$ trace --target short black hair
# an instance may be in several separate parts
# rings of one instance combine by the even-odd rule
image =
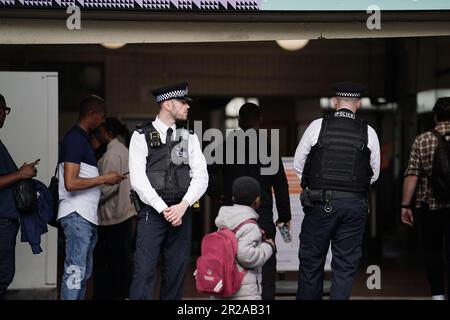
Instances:
[[[80,104],[79,117],[81,119],[85,117],[90,111],[93,111],[97,113],[106,113],[106,109],[104,99],[96,95],[90,95],[82,100]]]
[[[257,198],[261,194],[261,190],[259,182],[255,179],[251,177],[247,176],[237,178],[232,185],[232,189],[233,203],[236,204],[250,206]]]
[[[450,97],[442,97],[437,100],[434,106],[433,111],[438,122],[446,121],[450,121]]]
[[[243,104],[239,110],[239,124],[242,129],[247,129],[251,128],[260,120],[261,116],[260,107],[254,103],[248,102],[244,104]]]
[[[117,118],[113,117],[108,117],[107,119],[106,117],[104,124],[102,125],[105,130],[111,132],[114,138],[121,136],[124,140],[125,145],[128,147],[129,145],[130,136],[130,132],[126,125],[121,122]]]
[[[128,131],[125,125],[120,122],[117,118],[113,117],[110,117],[106,118],[104,123],[103,126],[106,130],[112,133],[114,137],[118,136],[118,135],[122,134],[126,131]]]

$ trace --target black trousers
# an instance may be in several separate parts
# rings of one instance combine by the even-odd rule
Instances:
[[[304,300],[322,300],[323,292],[324,268],[327,253],[331,242],[332,256],[332,285],[329,297],[334,300],[341,300],[350,298],[353,281],[362,253],[362,244],[368,210],[367,200],[361,199],[343,199],[332,201],[333,210],[329,213],[325,213],[323,204],[318,204],[311,208],[304,208],[305,214],[302,224],[300,236],[299,261],[299,271],[297,299]]]
[[[265,263],[262,268],[262,285],[261,283],[262,291],[262,300],[274,300],[276,291],[276,278],[277,272],[276,267],[277,261],[275,252]],[[272,221],[270,222],[262,222],[258,221],[259,227],[265,231],[266,237],[275,241],[276,229],[275,225]]]
[[[276,258],[276,254],[273,254],[265,263],[262,268],[262,300],[274,300],[276,291],[276,271],[277,273],[276,266],[277,262]]]
[[[192,218],[191,211],[189,208],[183,217],[181,226],[173,227],[170,223],[166,221],[163,215],[158,213],[153,209],[150,208],[142,210],[139,214],[139,220],[137,228],[137,234],[135,258],[135,268],[130,291],[130,299],[137,300],[153,300],[158,258],[161,254],[163,259],[162,269],[160,295],[160,300],[180,300],[182,297],[182,291],[185,272],[190,256],[192,225]]]
[[[96,246],[94,250],[94,286],[93,299],[101,300],[106,299],[110,300],[119,299],[124,299],[128,297],[132,274],[132,224],[134,218],[130,218],[120,224],[107,226],[98,226],[98,238]]]
[[[6,297],[6,292],[8,287],[13,280],[15,272],[15,251],[16,239],[19,228],[19,219],[0,219],[0,300],[4,300]]]
[[[432,295],[445,295],[445,273],[447,273],[447,290],[450,290],[450,208],[445,208],[433,211],[428,210],[428,205],[422,205],[420,212],[420,218],[424,255],[424,262]]]

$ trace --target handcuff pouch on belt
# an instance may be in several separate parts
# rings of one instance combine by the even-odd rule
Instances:
[[[145,206],[145,205],[140,199],[137,193],[133,190],[131,190],[130,193],[130,200],[134,207],[137,213],[139,213]]]
[[[330,213],[332,211],[332,207],[331,203],[332,199],[332,191],[315,190],[305,189],[304,189],[300,195],[300,199],[301,203],[304,208],[312,208],[314,205],[319,204],[324,204],[324,210],[326,213]]]

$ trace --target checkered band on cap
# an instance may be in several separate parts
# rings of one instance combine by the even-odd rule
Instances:
[[[167,100],[179,98],[183,98],[187,96],[188,95],[188,91],[187,89],[185,90],[178,90],[172,91],[158,95],[157,97],[156,95],[156,102],[159,103]]]
[[[349,92],[342,92],[338,91],[337,93],[336,91],[336,96],[347,97],[353,98],[357,98],[361,97],[361,93]]]

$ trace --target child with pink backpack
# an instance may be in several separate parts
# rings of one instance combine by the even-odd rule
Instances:
[[[211,294],[212,298],[217,299],[252,300],[261,300],[261,281],[262,267],[276,250],[275,245],[272,239],[266,239],[256,222],[259,217],[256,211],[260,204],[260,186],[257,180],[250,177],[240,177],[234,181],[232,188],[234,205],[221,207],[215,223],[219,230],[213,233],[206,235],[202,242],[202,256],[197,260],[196,283],[197,289],[201,292]]]

